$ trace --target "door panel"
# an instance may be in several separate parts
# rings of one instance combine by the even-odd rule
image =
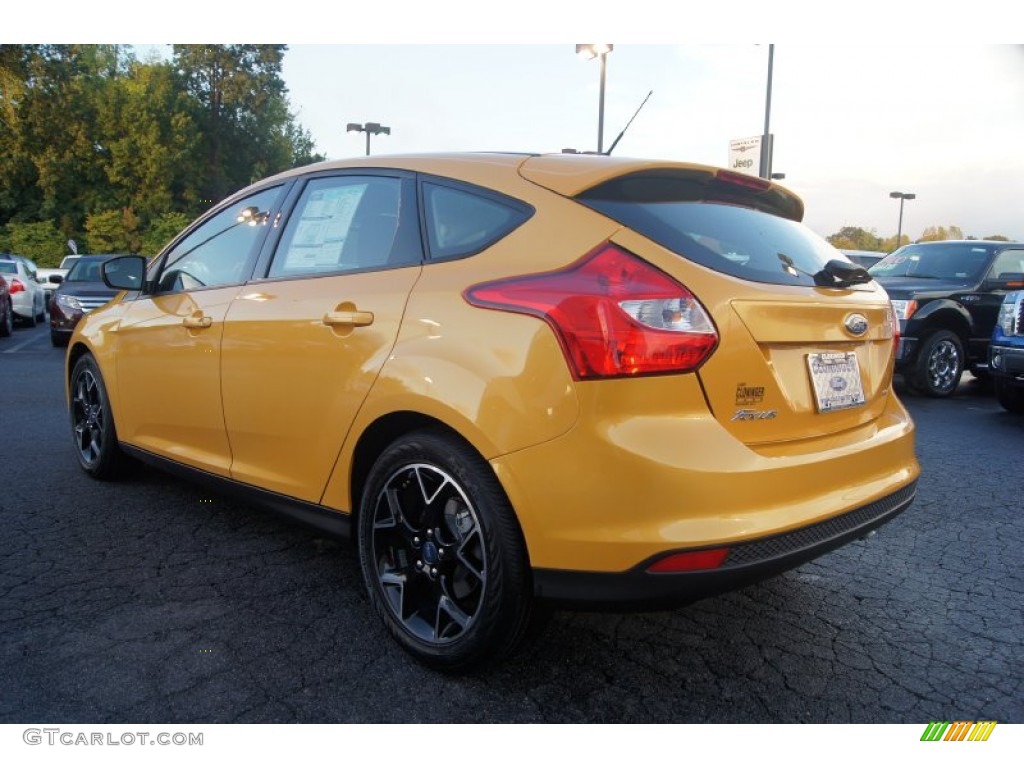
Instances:
[[[224,415],[234,458],[231,477],[306,501],[318,501],[354,417],[395,342],[408,294],[420,273],[419,265],[396,270],[264,283],[241,294],[228,313],[223,343],[223,381]]]
[[[121,407],[118,418],[119,438],[132,445],[209,472],[226,476],[230,471],[231,453],[224,424],[220,378],[222,325],[230,305],[252,270],[257,251],[278,219],[274,215],[285,188],[277,184],[218,208],[178,239],[150,268],[151,293],[131,302],[117,332],[117,359]]]
[[[122,404],[118,417],[119,438],[129,444],[219,475],[228,475],[231,456],[223,421],[219,373],[220,345],[224,318],[231,301],[239,291],[238,285],[224,288],[143,298],[132,302],[119,326],[117,365]]]

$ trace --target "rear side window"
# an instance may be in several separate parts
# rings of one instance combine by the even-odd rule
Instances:
[[[529,218],[532,213],[532,208],[516,201],[490,194],[426,182],[422,184],[428,242],[432,259],[449,259],[472,255],[497,242]]]
[[[623,199],[586,193],[577,200],[654,241],[684,258],[719,272],[755,282],[788,285],[814,285],[813,276],[831,259],[844,259],[837,250],[801,223],[740,205],[684,200],[671,200],[661,191],[653,199]]]

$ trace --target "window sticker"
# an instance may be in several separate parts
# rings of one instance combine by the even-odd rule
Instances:
[[[290,272],[327,271],[354,265],[343,265],[339,259],[355,212],[366,189],[367,184],[359,184],[320,189],[311,193],[304,207],[294,236],[284,260],[283,271]]]

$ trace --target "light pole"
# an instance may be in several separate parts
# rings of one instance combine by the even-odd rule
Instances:
[[[370,139],[371,135],[381,134],[390,135],[391,130],[390,127],[383,126],[378,123],[368,122],[364,124],[352,123],[347,124],[347,132],[364,132],[366,135],[366,156],[370,156]]]
[[[761,143],[761,148],[759,176],[764,179],[770,179],[772,175],[772,137],[770,133],[770,117],[773,73],[774,44],[769,44],[769,51],[764,128]]]
[[[897,239],[896,244],[897,250],[901,245],[903,208],[905,200],[912,200],[916,198],[916,194],[912,193],[905,193],[897,191],[892,191],[889,196],[891,198],[900,200],[900,208]]]
[[[603,154],[603,148],[604,108],[605,98],[606,68],[606,57],[613,49],[613,44],[576,44],[576,53],[588,60],[595,58],[600,58],[601,67],[600,76],[598,131],[598,143],[597,148],[598,154]]]

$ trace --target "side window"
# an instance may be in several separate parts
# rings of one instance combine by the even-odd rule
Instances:
[[[380,176],[338,176],[313,179],[306,185],[286,225],[268,274],[269,278],[324,274],[380,268],[399,263],[400,248],[395,247],[399,237],[402,190],[402,179]]]
[[[240,283],[247,278],[246,269],[255,246],[263,237],[271,218],[271,212],[279,197],[281,187],[274,187],[239,200],[207,220],[174,247],[165,260],[161,270],[158,286],[158,291],[187,291],[205,287],[215,287]]]
[[[428,240],[432,259],[443,259],[467,256],[478,252],[498,241],[530,217],[531,211],[527,206],[511,200],[506,202],[487,196],[460,189],[424,182],[423,189]]]
[[[989,275],[990,278],[999,279],[1005,279],[1010,274],[1019,274],[1024,273],[1024,249],[1010,249],[1002,252],[995,260]]]

